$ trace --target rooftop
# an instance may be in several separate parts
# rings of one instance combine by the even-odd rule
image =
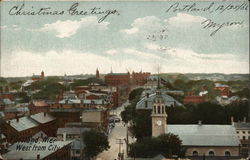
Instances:
[[[240,142],[238,137],[236,133],[235,127],[231,125],[202,125],[197,124],[199,125],[167,125],[167,129],[166,132],[169,132],[179,136],[179,137],[182,141],[182,145],[187,146],[239,146]]]
[[[70,128],[72,127],[68,127],[66,128],[58,128],[57,133],[58,134],[56,135],[65,133],[68,134],[79,135],[85,132],[90,130],[90,128],[78,128],[74,127]]]
[[[233,123],[236,129],[245,129],[250,130],[250,122],[235,122]]]
[[[35,107],[41,107],[48,106],[48,104],[44,101],[34,101],[33,104]]]
[[[37,127],[39,124],[35,121],[27,116],[23,117],[17,119],[13,119],[6,122],[11,124],[9,125],[11,126],[18,131],[21,131],[35,127]]]
[[[5,112],[29,112],[29,108],[27,107],[7,107],[9,108],[5,108]]]
[[[147,97],[148,96],[144,96],[136,105],[136,109],[149,109],[151,110],[154,103],[154,100],[156,97],[157,96],[156,93],[152,93],[154,94],[151,94]],[[161,96],[165,104],[165,106],[170,107],[175,105],[176,103],[176,106],[181,106],[183,105],[172,97],[168,95],[164,94],[161,94]],[[145,101],[147,101],[147,108],[145,105]]]
[[[48,142],[31,143],[29,142],[18,142],[9,147],[10,152],[7,153],[1,156],[5,157],[3,158],[12,159],[21,159],[26,160],[37,159],[37,155],[39,154],[40,155],[40,159],[42,159],[54,153],[61,148],[65,146],[70,144],[72,142],[70,141],[55,141],[53,144],[53,146],[57,146],[59,148],[49,149],[52,143]],[[31,149],[27,151],[23,151],[17,150],[17,145],[30,146],[34,146],[34,145],[42,147],[44,147],[44,149],[38,150]]]
[[[59,100],[59,104],[82,104],[80,103],[85,104],[95,104],[99,105],[108,104],[106,103],[108,102],[103,99],[96,99],[92,100],[86,99],[82,100],[78,99],[64,99],[60,101]]]
[[[43,124],[49,122],[50,122],[56,119],[56,118],[47,113],[43,112],[41,112],[30,116],[30,118],[31,118],[39,123]]]

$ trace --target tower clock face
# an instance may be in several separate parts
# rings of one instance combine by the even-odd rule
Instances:
[[[156,122],[158,126],[161,126],[162,124],[163,123],[159,120]]]

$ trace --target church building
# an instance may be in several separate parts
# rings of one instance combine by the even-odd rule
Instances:
[[[167,114],[165,110],[165,106],[164,99],[161,94],[159,90],[156,93],[157,96],[155,97],[151,116],[152,118],[152,136],[155,137],[165,133],[171,133],[178,136],[182,141],[182,145],[186,150],[186,157],[197,160],[200,159],[202,160],[205,157],[209,159],[229,159],[238,158],[240,154],[240,142],[235,129],[234,125],[205,125],[200,122],[198,124],[182,125],[175,125],[167,124]]]

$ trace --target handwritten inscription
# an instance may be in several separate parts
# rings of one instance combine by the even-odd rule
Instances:
[[[218,31],[225,27],[236,26],[242,26],[244,22],[245,21],[235,22],[231,22],[217,23],[211,20],[212,19],[208,19],[204,21],[200,24],[204,25],[203,28],[204,29],[213,29],[215,30],[211,32],[210,36],[214,36]]]
[[[25,4],[18,5],[11,7],[9,11],[9,15],[14,16],[58,16],[67,14],[73,16],[82,16],[95,15],[99,15],[100,17],[98,21],[100,23],[105,20],[108,16],[113,15],[115,15],[119,16],[120,14],[117,9],[112,9],[104,10],[100,7],[95,7],[85,10],[83,10],[79,9],[79,3],[74,3],[66,10],[54,10],[50,7],[44,8],[40,8],[36,9],[32,6],[31,8],[27,8],[26,9]]]
[[[211,13],[215,12],[222,13],[226,11],[235,11],[233,12],[240,11],[248,11],[249,6],[248,5],[246,2],[239,4],[233,4],[221,5],[223,4],[217,5],[213,2],[211,2],[208,6],[204,7],[199,6],[197,3],[187,4],[182,4],[178,2],[171,4],[166,10],[166,12],[201,12],[207,12]]]

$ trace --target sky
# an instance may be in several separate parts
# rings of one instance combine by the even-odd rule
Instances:
[[[108,73],[112,70],[114,72],[140,71],[157,72],[157,65],[161,68],[160,72],[165,73],[223,73],[227,74],[234,73],[249,73],[249,3],[245,1],[231,2],[226,1],[220,2],[181,2],[167,1],[145,2],[141,1],[135,2],[124,1],[88,2],[57,2],[3,1],[1,7],[1,76],[6,77],[31,76],[33,74],[39,74],[43,70],[46,75],[56,75],[93,74],[98,67],[100,73]],[[45,11],[61,13],[61,15],[27,15],[30,12],[38,13],[41,8],[47,8]],[[22,13],[25,11],[26,15],[17,15],[18,10]],[[76,15],[76,12],[80,13],[82,10],[82,15]],[[102,14],[95,14],[98,12],[102,12]]]

